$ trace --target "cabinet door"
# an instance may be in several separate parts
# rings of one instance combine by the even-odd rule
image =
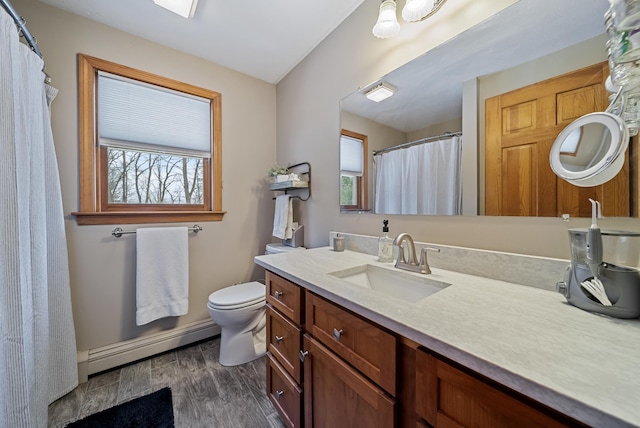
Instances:
[[[301,325],[303,317],[303,290],[297,285],[267,270],[265,274],[266,290],[266,301],[288,318],[295,324]]]
[[[295,382],[269,354],[267,357],[267,377],[266,381],[267,385],[267,394],[270,400],[279,413],[284,424],[290,428],[302,427],[302,392],[299,386]]]
[[[301,329],[289,321],[268,304],[267,307],[267,318],[268,350],[290,375],[294,378],[297,383],[302,383],[301,368],[299,353],[302,343],[302,338]]]
[[[499,388],[491,383],[462,371],[426,352],[419,350],[416,355],[416,413],[434,427],[517,428],[550,428],[582,425],[563,416],[513,391],[509,391],[504,387]]]
[[[314,337],[392,395],[396,396],[396,374],[397,338],[371,322],[351,313],[336,305],[307,291],[305,296],[306,304],[306,314],[305,329]]]
[[[372,428],[388,428],[394,426],[395,416],[395,402],[382,390],[368,380],[317,341],[306,334],[304,340],[304,350],[308,352],[303,363],[305,380],[304,389],[305,428],[359,428],[363,427]]]

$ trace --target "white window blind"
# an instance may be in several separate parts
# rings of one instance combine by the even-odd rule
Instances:
[[[98,77],[98,131],[100,145],[109,145],[136,150],[162,152],[203,157],[211,157],[211,117],[209,100],[174,91],[101,72]]]
[[[364,157],[363,148],[363,144],[361,140],[347,136],[341,134],[340,143],[340,169],[341,173],[359,176],[363,174],[363,163]]]

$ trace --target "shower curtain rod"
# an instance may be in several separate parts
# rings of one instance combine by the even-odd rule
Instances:
[[[390,147],[375,151],[373,153],[374,156],[378,154],[384,153],[408,147],[419,144],[438,140],[444,137],[448,137],[461,136],[463,132],[445,132],[445,133],[438,135],[424,138]]]
[[[23,17],[19,16],[11,4],[8,0],[0,0],[0,4],[9,14],[17,25],[19,33],[23,36],[32,50],[42,59],[42,55],[37,45],[37,41],[30,33],[26,26],[26,21]]]

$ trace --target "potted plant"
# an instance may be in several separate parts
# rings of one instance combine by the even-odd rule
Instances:
[[[278,183],[290,180],[289,179],[289,174],[290,172],[288,168],[282,167],[276,163],[268,172],[269,177],[273,183]]]

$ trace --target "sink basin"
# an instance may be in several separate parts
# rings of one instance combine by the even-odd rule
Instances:
[[[450,285],[450,284],[431,279],[421,274],[413,274],[394,268],[384,268],[370,264],[366,264],[339,271],[331,272],[330,275],[346,280],[353,284],[411,302],[415,302],[427,297],[441,290]]]

